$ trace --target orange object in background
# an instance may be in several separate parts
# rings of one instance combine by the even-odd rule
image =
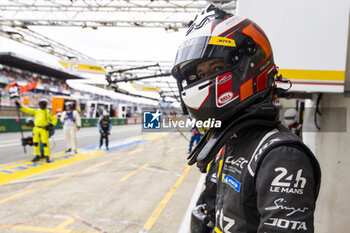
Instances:
[[[22,94],[24,92],[28,91],[33,90],[37,87],[37,83],[30,83],[24,86],[19,85],[18,86],[17,81],[15,81],[8,85],[6,89],[9,90],[9,88],[10,88],[17,85],[19,89],[19,93]]]
[[[20,93],[22,93],[28,91],[33,90],[37,87],[37,83],[30,83],[24,86],[18,86],[21,88]]]
[[[22,104],[24,105],[28,105],[29,107],[30,103],[30,96],[23,96],[22,99]]]
[[[57,112],[61,112],[65,110],[65,103],[69,102],[73,102],[75,105],[77,110],[79,111],[78,107],[79,107],[76,99],[65,96],[53,96],[52,99],[52,106],[51,113],[56,116]]]

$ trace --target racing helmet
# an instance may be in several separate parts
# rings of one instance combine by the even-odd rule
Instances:
[[[73,110],[73,102],[66,102],[65,105],[66,109],[69,105],[70,106],[70,110]]]
[[[26,127],[27,126],[31,128],[35,127],[34,126],[34,118],[32,117],[27,117],[25,120]]]
[[[224,119],[232,116],[239,111],[254,104],[267,102],[272,99],[272,92],[274,85],[274,79],[276,72],[276,67],[274,63],[272,50],[268,38],[260,27],[251,20],[230,13],[220,9],[213,5],[209,5],[202,13],[198,14],[190,26],[187,32],[183,43],[179,46],[172,71],[172,75],[176,78],[183,106],[186,106],[191,115],[198,120],[205,120],[209,118]],[[224,65],[217,67],[213,67],[215,73],[206,77],[201,74],[198,68],[200,64],[209,63],[212,61],[217,61]]]
[[[109,114],[105,112],[102,117],[103,120],[109,120]]]
[[[39,101],[39,105],[40,109],[46,109],[48,104],[48,101],[45,99],[40,99]]]
[[[298,114],[297,110],[293,108],[289,108],[291,109],[287,109],[284,114],[284,121],[287,126],[295,124],[297,122],[297,118]]]

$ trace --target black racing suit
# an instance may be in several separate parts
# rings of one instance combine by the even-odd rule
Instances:
[[[225,142],[222,155],[218,157],[216,163],[217,183],[215,217],[215,233],[234,233],[309,232],[314,232],[313,215],[320,184],[320,169],[317,161],[311,151],[302,143],[300,139],[279,123],[277,126],[251,125],[242,128]]]
[[[201,194],[196,204],[196,208],[192,211],[191,228],[191,233],[210,233],[213,229],[215,221],[215,209],[216,189],[217,185],[216,168],[215,161],[214,159],[208,167],[207,174],[205,180],[205,188]],[[196,216],[199,211],[201,206],[204,206],[204,211],[200,210],[201,214],[197,219]]]
[[[108,136],[112,126],[109,117],[103,117],[99,120],[98,125],[98,126],[100,133],[100,141],[99,148],[100,146],[100,149],[103,144],[103,139],[105,139],[106,143],[106,148],[108,148],[109,144],[109,140]]]

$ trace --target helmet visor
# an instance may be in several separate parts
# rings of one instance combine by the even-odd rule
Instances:
[[[235,45],[233,41],[231,46],[225,46],[219,45],[218,41],[220,37],[203,36],[189,39],[182,43],[179,47],[172,72],[173,76],[182,82],[184,80],[189,81],[191,75],[195,74],[195,69],[198,64],[210,59],[222,57],[225,61],[228,57],[228,55],[235,49]]]
[[[47,100],[40,100],[39,103],[39,107],[42,109],[46,109],[47,107],[47,103],[48,105]]]
[[[232,65],[226,63],[224,59],[220,57],[215,58],[209,59],[202,60],[204,59],[198,59],[187,65],[182,69],[186,71],[183,79],[177,79],[182,80],[181,85],[183,89],[187,89],[195,85],[200,84],[206,84],[205,86],[210,83],[210,79],[214,79],[223,74],[230,72],[232,75]]]

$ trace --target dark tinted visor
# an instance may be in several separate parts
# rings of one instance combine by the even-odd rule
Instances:
[[[173,70],[172,71],[172,75],[176,78],[182,81],[195,73],[195,67],[200,63],[210,59],[220,57],[226,59],[231,52],[236,48],[234,47],[224,46],[212,44],[208,44],[211,38],[210,36],[204,36],[202,37],[198,37],[187,40],[180,45],[178,51],[175,61]]]
[[[198,37],[187,40],[180,45],[178,49],[177,55],[175,61],[175,66],[178,65],[180,69],[183,68],[182,62],[183,63],[187,61],[195,60],[204,57],[204,53],[206,50],[210,39],[210,35],[206,37]]]
[[[294,120],[296,118],[294,117],[285,117],[286,120]]]

